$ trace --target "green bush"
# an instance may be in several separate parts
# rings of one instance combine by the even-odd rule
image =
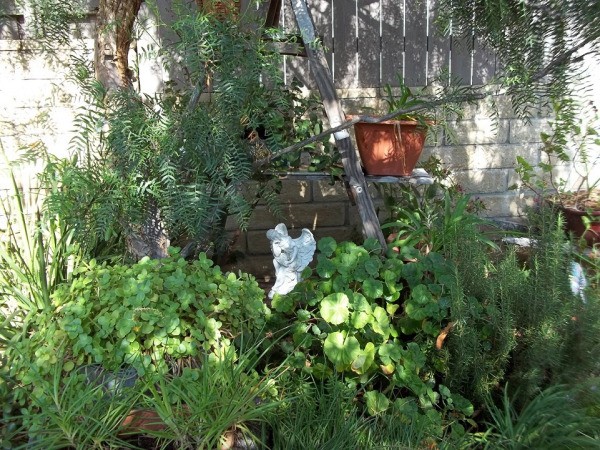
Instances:
[[[271,307],[280,313],[293,316],[292,338],[282,342],[283,349],[292,354],[298,368],[318,377],[333,374],[331,366],[344,375],[346,382],[359,388],[366,408],[371,415],[381,414],[392,406],[407,419],[425,412],[432,421],[442,424],[437,410],[454,411],[459,418],[472,413],[470,403],[440,383],[438,376],[445,369],[444,354],[435,349],[436,339],[448,321],[451,288],[453,283],[453,265],[436,253],[421,255],[413,249],[404,250],[402,254],[391,253],[388,258],[380,259],[378,242],[369,239],[361,246],[348,242],[338,244],[329,237],[318,242],[320,253],[317,258],[316,274],[303,281],[288,296],[275,296]]]
[[[35,331],[29,338],[16,342],[11,349],[12,372],[25,387],[39,377],[49,373],[53,365],[62,364],[57,353],[63,348],[65,355],[64,372],[86,364],[99,364],[109,369],[115,369],[124,364],[132,365],[140,375],[149,372],[167,373],[176,364],[195,364],[199,356],[209,354],[212,359],[219,359],[233,344],[236,339],[251,339],[263,328],[269,311],[263,302],[264,292],[250,275],[242,274],[224,273],[203,254],[191,264],[173,252],[168,259],[156,260],[146,258],[133,265],[100,265],[93,261],[79,269],[72,283],[61,285],[53,295],[53,309],[35,317]]]
[[[520,389],[516,406],[522,406],[541,390],[557,383],[576,383],[598,372],[600,312],[597,292],[592,287],[585,292],[586,300],[572,293],[569,283],[570,266],[575,257],[569,248],[562,229],[562,223],[549,211],[543,209],[530,216],[532,245],[526,257],[519,257],[513,249],[500,254],[490,254],[485,245],[465,233],[447,250],[456,267],[456,286],[450,308],[450,319],[455,324],[446,342],[449,353],[448,371],[445,377],[448,386],[474,401],[483,403],[488,396],[497,394],[499,387],[508,381],[511,389]]]

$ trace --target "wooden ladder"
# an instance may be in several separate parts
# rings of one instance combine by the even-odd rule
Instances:
[[[333,79],[324,51],[318,42],[314,23],[307,7],[305,0],[291,0],[292,7],[301,35],[315,80],[331,127],[336,127],[345,122],[345,116],[334,86]],[[340,153],[345,173],[345,183],[351,200],[357,205],[363,228],[363,232],[366,238],[375,238],[380,242],[382,249],[386,249],[386,242],[382,232],[373,201],[370,195],[360,162],[347,129],[334,133],[337,148]],[[272,0],[272,4],[281,2],[279,0]]]

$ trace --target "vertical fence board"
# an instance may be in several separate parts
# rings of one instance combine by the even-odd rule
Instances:
[[[472,85],[482,85],[488,83],[494,78],[496,70],[496,60],[494,52],[490,49],[483,46],[482,41],[476,37],[474,44],[473,69]]]
[[[333,0],[310,0],[308,3],[316,29],[317,35],[321,37],[327,62],[330,68],[332,67],[332,53],[333,47],[332,24],[332,4]]]
[[[428,16],[429,20],[428,29],[428,50],[427,81],[428,85],[433,80],[440,77],[440,74],[450,71],[450,38],[444,35],[442,31],[438,28],[436,21],[440,15],[437,4],[435,0],[428,0]]]
[[[382,44],[381,53],[381,84],[384,85],[388,84],[397,85],[397,73],[403,74],[404,64],[404,6],[402,0],[382,0],[381,4],[382,8],[381,17],[381,40]]]
[[[370,87],[378,87],[380,82],[380,24],[379,20],[380,14],[380,0],[358,0],[358,83],[361,88]]]
[[[405,0],[405,68],[404,73],[405,83],[410,86],[421,86],[426,84],[427,35],[427,4],[421,0]]]
[[[316,89],[316,86],[312,78],[308,58],[286,55],[285,57],[286,77],[286,82],[289,83],[294,78],[310,89]],[[283,0],[281,14],[283,23],[283,27],[286,33],[299,35],[299,29],[296,23],[291,4],[291,0]]]
[[[461,35],[452,33],[451,38],[451,66],[450,68],[453,80],[458,80],[460,84],[465,85],[471,84],[472,76],[472,61],[473,37],[471,33],[467,33]]]
[[[357,55],[356,51],[357,47],[356,22],[356,0],[338,0],[333,3],[334,13],[334,45],[333,68],[333,76],[336,88],[354,88],[358,87],[357,78]]]

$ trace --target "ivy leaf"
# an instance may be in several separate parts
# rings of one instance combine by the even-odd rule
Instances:
[[[367,373],[372,365],[374,361],[375,355],[375,347],[373,343],[369,342],[365,346],[365,348],[359,352],[357,357],[354,360],[351,365],[351,370],[356,373],[360,375]]]
[[[324,341],[324,353],[335,366],[337,370],[341,372],[347,369],[356,358],[360,351],[360,345],[357,339],[352,336],[348,336],[346,331],[330,333]]]
[[[335,293],[329,295],[322,300],[320,306],[320,313],[324,320],[331,324],[338,325],[345,322],[349,315],[349,299],[347,295],[343,293]]]
[[[363,286],[363,292],[366,296],[370,298],[375,299],[379,298],[383,296],[383,283],[379,280],[369,278],[364,281]]]
[[[369,391],[365,393],[366,403],[369,414],[373,415],[377,415],[383,413],[389,408],[390,404],[390,400],[383,394],[377,391]]]

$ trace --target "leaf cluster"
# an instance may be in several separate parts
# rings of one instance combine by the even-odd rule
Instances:
[[[528,118],[541,104],[540,99],[557,99],[570,97],[573,92],[573,83],[580,75],[582,58],[587,53],[598,55],[600,36],[600,7],[597,2],[587,0],[563,1],[546,0],[534,2],[524,2],[520,0],[509,0],[498,2],[491,0],[450,1],[444,0],[437,5],[440,12],[440,23],[447,33],[457,36],[476,36],[479,41],[495,52],[502,65],[498,79],[507,89],[517,113]]]
[[[407,420],[426,410],[437,418],[435,410],[454,411],[459,415],[470,414],[470,403],[440,384],[435,374],[444,369],[442,354],[434,350],[435,340],[448,321],[452,280],[452,265],[435,252],[419,256],[418,252],[407,250],[401,255],[393,253],[388,258],[380,259],[378,242],[367,240],[362,247],[349,242],[337,243],[332,238],[324,238],[318,242],[319,253],[315,270],[316,274],[297,285],[294,291],[286,296],[274,296],[272,307],[277,311],[294,317],[292,341],[283,343],[283,348],[293,354],[299,368],[314,375],[324,376],[332,373],[330,365],[345,376],[346,381],[364,390],[365,406],[371,414],[383,413],[395,403]],[[407,257],[415,262],[406,262]]]
[[[25,389],[37,392],[39,386],[31,385],[38,377],[47,375],[61,360],[58,353],[61,348],[65,355],[62,371],[68,372],[85,364],[98,364],[113,370],[124,364],[132,366],[139,374],[156,373],[164,374],[177,368],[171,366],[171,362],[188,362],[193,365],[205,354],[218,360],[238,339],[250,339],[264,326],[268,310],[263,302],[264,293],[253,278],[247,275],[225,274],[203,254],[191,264],[173,253],[170,257],[159,261],[146,258],[131,266],[90,263],[81,267],[71,283],[60,286],[52,296],[52,307],[33,318],[35,332],[27,338],[13,342],[9,352],[11,374],[24,388],[15,393],[15,401],[24,402]]]

